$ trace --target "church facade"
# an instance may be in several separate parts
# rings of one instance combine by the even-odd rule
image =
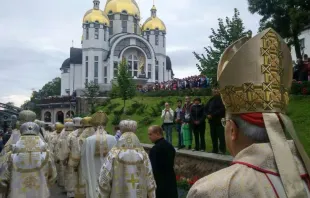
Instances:
[[[107,0],[103,10],[100,9],[100,0],[94,0],[92,9],[88,10],[83,17],[83,25],[82,48],[70,48],[70,57],[64,61],[61,67],[61,95],[72,95],[74,91],[85,89],[85,83],[94,82],[98,84],[103,92],[111,89],[113,81],[116,77],[118,73],[118,66],[122,59],[126,59],[128,66],[128,70],[137,84],[142,84],[167,81],[171,79],[173,74],[170,58],[166,54],[166,36],[167,30],[165,24],[157,15],[157,10],[154,4],[151,10],[151,16],[140,26],[140,10],[138,5],[135,0]]]

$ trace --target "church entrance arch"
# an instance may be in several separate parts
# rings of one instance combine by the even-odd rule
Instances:
[[[44,122],[51,122],[51,112],[48,111],[44,113]]]
[[[56,121],[59,122],[64,123],[64,113],[62,111],[58,111],[56,114]]]
[[[128,64],[128,71],[131,75],[133,77],[142,78],[140,77],[146,78],[147,60],[147,56],[145,52],[141,49],[135,46],[129,46],[129,47],[124,49],[124,50],[121,54],[122,57],[125,58]]]

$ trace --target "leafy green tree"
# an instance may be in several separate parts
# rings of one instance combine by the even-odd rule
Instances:
[[[40,100],[49,96],[59,96],[61,93],[61,79],[60,77],[56,77],[51,81],[47,83],[38,91],[33,91],[32,95],[30,98],[30,100],[26,100],[21,106],[22,109],[26,109],[34,111],[37,115],[40,115],[40,108],[37,106],[36,105],[40,103]]]
[[[87,99],[87,101],[91,108],[91,114],[95,113],[96,111],[96,109],[97,97],[99,97],[100,93],[100,88],[98,84],[92,81],[88,83],[85,83],[85,90],[83,91],[84,95]]]
[[[125,110],[126,100],[133,98],[136,94],[136,89],[135,84],[130,73],[128,72],[128,68],[127,63],[125,59],[124,58],[120,64],[119,63],[118,69],[117,82],[113,87],[113,88],[119,97],[123,100],[124,104],[124,112]]]
[[[218,19],[219,25],[218,29],[216,30],[212,28],[212,34],[213,35],[209,36],[212,46],[205,47],[206,55],[202,54],[200,55],[195,52],[193,52],[195,56],[199,62],[199,64],[196,64],[198,69],[201,73],[205,75],[212,80],[212,84],[216,83],[217,72],[217,68],[219,60],[221,55],[227,47],[237,40],[243,37],[251,37],[252,33],[249,29],[246,31],[242,20],[240,17],[240,12],[236,9],[234,9],[234,14],[232,18],[226,17],[226,20]]]
[[[254,14],[255,12],[263,17],[260,21],[260,31],[269,27],[271,27],[277,31],[283,38],[287,39],[289,45],[295,45],[296,58],[302,58],[301,48],[298,36],[304,30],[305,26],[309,25],[310,15],[310,0],[276,0],[272,1],[268,0],[248,0],[249,7],[249,11]]]

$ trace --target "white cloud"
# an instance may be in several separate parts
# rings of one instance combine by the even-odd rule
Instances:
[[[0,102],[3,103],[13,102],[15,106],[20,107],[24,102],[25,101],[30,99],[30,96],[24,95],[8,95],[10,96],[6,96],[0,97]]]

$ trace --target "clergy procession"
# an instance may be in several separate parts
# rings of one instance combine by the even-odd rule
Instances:
[[[45,123],[36,119],[36,114],[29,110],[22,110],[18,117],[19,122],[1,152],[0,161],[0,193],[3,198],[45,198],[52,197],[51,188],[56,185],[64,191],[67,197],[84,198],[174,198],[178,197],[174,167],[176,149],[165,139],[162,127],[158,126],[150,126],[148,131],[142,131],[155,144],[148,154],[144,149],[136,133],[139,129],[136,120],[123,120],[118,124],[121,134],[119,139],[105,130],[108,123],[108,115],[101,110],[88,117],[82,118],[78,117],[65,119],[64,124],[58,123],[50,127],[51,131],[44,130]],[[227,149],[234,158],[230,166],[206,176],[197,181],[190,190],[187,197],[191,198],[214,197],[259,198],[272,197],[305,198],[310,197],[310,160],[298,138],[290,118],[285,114],[289,99],[289,92],[292,82],[293,66],[290,51],[283,39],[272,29],[266,29],[252,38],[245,37],[235,42],[224,51],[219,62],[217,76],[221,97],[225,106],[226,115],[220,120],[225,128],[225,140]]]

